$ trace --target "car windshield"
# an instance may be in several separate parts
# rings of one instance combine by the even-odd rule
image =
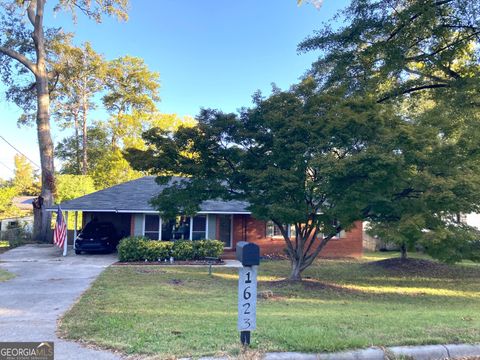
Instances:
[[[108,236],[112,231],[111,227],[109,224],[101,223],[88,223],[83,230],[82,233],[85,236]]]

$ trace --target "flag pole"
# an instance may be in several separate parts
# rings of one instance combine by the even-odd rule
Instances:
[[[68,239],[68,211],[66,211],[65,214],[66,233],[65,237],[63,253],[63,256],[65,256],[67,255]]]

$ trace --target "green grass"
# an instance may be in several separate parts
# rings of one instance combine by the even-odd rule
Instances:
[[[294,284],[278,281],[288,275],[289,265],[286,261],[263,262],[259,269],[259,291],[271,290],[274,296],[268,299],[259,299],[257,310],[257,329],[252,335],[252,347],[258,351],[299,351],[310,352],[333,351],[377,345],[404,345],[446,343],[480,343],[480,265],[435,266],[418,269],[397,271],[367,263],[389,257],[391,253],[366,254],[363,260],[319,260],[303,274],[308,278],[304,284]],[[235,269],[214,269],[214,275],[209,278],[206,268],[143,266],[115,266],[107,269],[62,320],[59,331],[67,338],[90,342],[104,347],[118,349],[128,354],[154,354],[160,357],[236,354],[240,351],[238,333],[236,329],[237,277]]]
[[[0,282],[8,280],[14,277],[14,274],[11,273],[7,271],[0,269]]]

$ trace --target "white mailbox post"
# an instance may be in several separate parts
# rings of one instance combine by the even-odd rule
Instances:
[[[250,332],[256,329],[256,314],[257,292],[257,271],[259,263],[259,248],[256,244],[244,242],[238,242],[236,250],[237,259],[244,265],[239,270],[238,301],[238,329],[240,332],[240,338],[242,345],[250,345]]]

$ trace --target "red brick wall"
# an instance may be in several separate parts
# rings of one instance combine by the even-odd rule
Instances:
[[[266,222],[255,219],[248,215],[234,215],[233,226],[233,248],[235,249],[237,242],[242,240],[255,243],[259,245],[262,256],[270,254],[283,254],[286,246],[284,239],[280,237],[266,237]],[[362,222],[355,222],[355,227],[345,233],[344,237],[337,239],[335,238],[331,240],[320,253],[320,257],[362,257]]]

